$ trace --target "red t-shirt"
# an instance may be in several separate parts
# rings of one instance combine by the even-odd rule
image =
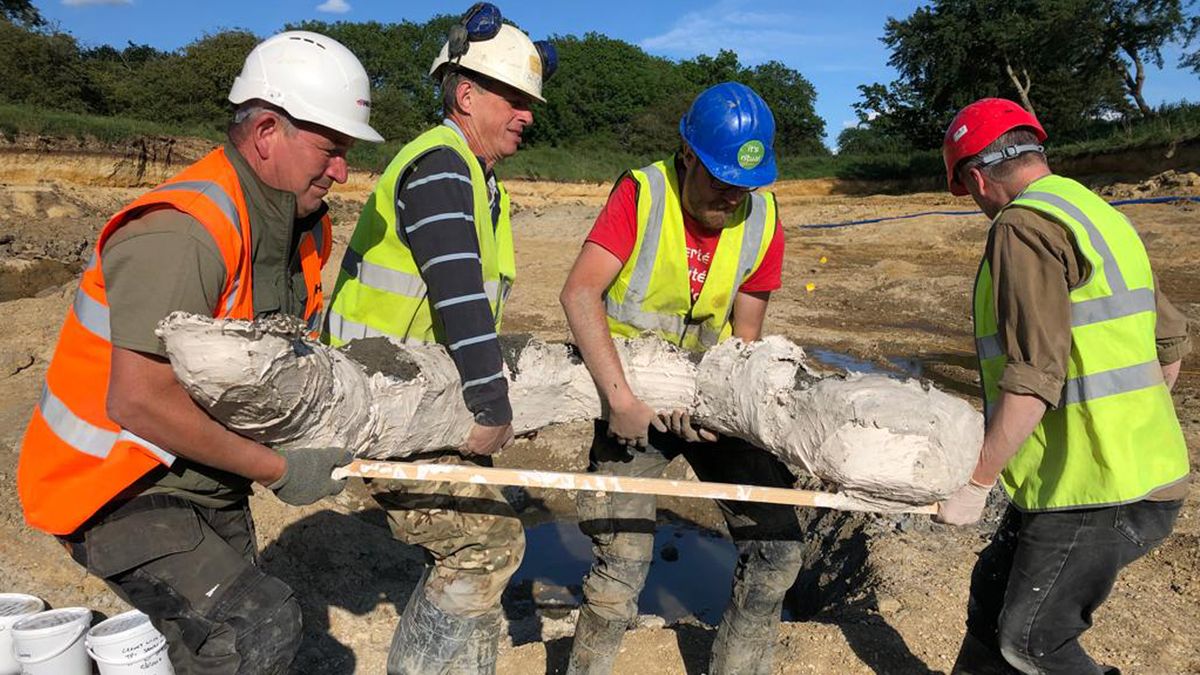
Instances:
[[[617,185],[597,219],[586,240],[603,247],[624,263],[631,255],[636,242],[637,230],[636,183],[631,177],[625,177]],[[693,304],[699,296],[721,233],[705,227],[683,210],[692,299]],[[742,292],[759,292],[772,291],[781,287],[781,272],[784,249],[784,238],[781,225],[777,218],[773,238],[760,266],[738,289]]]

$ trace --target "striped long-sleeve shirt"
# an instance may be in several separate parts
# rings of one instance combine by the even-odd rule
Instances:
[[[407,243],[428,289],[428,298],[436,320],[443,326],[446,343],[463,383],[464,402],[478,423],[489,426],[507,425],[512,419],[507,382],[502,373],[502,357],[492,311],[485,292],[473,213],[473,194],[468,167],[460,156],[450,148],[438,148],[421,157],[398,179],[396,211],[398,236]],[[494,175],[487,172],[493,228],[499,214]]]

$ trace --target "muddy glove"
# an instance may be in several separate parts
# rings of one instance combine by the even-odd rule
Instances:
[[[667,426],[670,431],[689,442],[715,442],[719,438],[716,433],[701,427],[693,426],[690,415],[687,411],[676,409],[669,414],[660,412],[659,417]]]
[[[311,504],[325,497],[339,494],[345,488],[345,479],[335,480],[331,477],[333,469],[348,464],[353,458],[353,454],[348,450],[341,448],[303,448],[278,451],[287,461],[285,472],[282,477],[268,486],[280,500],[291,505],[300,506]]]
[[[933,521],[950,525],[968,525],[976,522],[980,519],[992,486],[983,486],[972,480],[938,504],[938,513],[933,516]]]

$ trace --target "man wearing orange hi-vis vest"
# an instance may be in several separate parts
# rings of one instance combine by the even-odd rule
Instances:
[[[204,413],[178,383],[154,330],[159,321],[174,310],[238,320],[284,312],[304,319],[316,332],[322,313],[321,269],[330,256],[331,226],[324,198],[333,183],[347,180],[346,152],[356,139],[378,142],[384,139],[369,126],[370,97],[368,76],[358,60],[341,44],[320,34],[292,31],[269,38],[250,52],[228,98],[236,107],[225,144],[122,209],[102,229],[67,316],[21,448],[17,487],[28,524],[59,537],[74,558],[150,619],[166,637],[175,673],[275,673],[287,670],[300,640],[300,609],[289,587],[260,570],[248,499],[254,482],[269,488],[284,502],[303,506],[340,491],[344,482],[331,480],[331,470],[350,461],[350,452],[337,447],[278,452],[229,431]]]
[[[975,287],[973,314],[985,409],[986,433],[970,482],[940,505],[937,520],[958,526],[978,521],[991,488],[998,479],[1011,503],[990,544],[982,552],[972,574],[966,633],[953,673],[1120,673],[1115,667],[1096,664],[1079,642],[1122,569],[1168,537],[1188,490],[1189,460],[1170,392],[1189,347],[1186,322],[1159,289],[1143,243],[1128,218],[1082,185],[1051,172],[1042,149],[1047,134],[1034,116],[1012,101],[989,97],[962,109],[946,131],[943,150],[949,186],[953,195],[970,195],[992,222]]]

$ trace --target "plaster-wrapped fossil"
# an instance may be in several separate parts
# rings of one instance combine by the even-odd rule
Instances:
[[[915,381],[902,382],[879,375],[819,376],[806,365],[803,349],[779,336],[752,343],[731,339],[709,351],[700,360],[656,338],[615,341],[633,392],[657,410],[688,409],[709,429],[746,439],[862,500],[916,504],[935,502],[966,482],[973,467],[983,433],[981,416],[963,401]],[[398,346],[383,338],[356,341],[342,352],[308,340],[300,323],[279,317],[255,322],[220,320],[178,313],[167,318],[158,329],[178,379],[200,405],[234,431],[275,448],[344,446],[362,458],[400,458],[417,452],[462,446],[473,419],[463,402],[456,369],[443,347],[422,345]],[[516,433],[521,434],[553,424],[604,417],[605,412],[590,376],[572,346],[526,338],[502,338]]]

